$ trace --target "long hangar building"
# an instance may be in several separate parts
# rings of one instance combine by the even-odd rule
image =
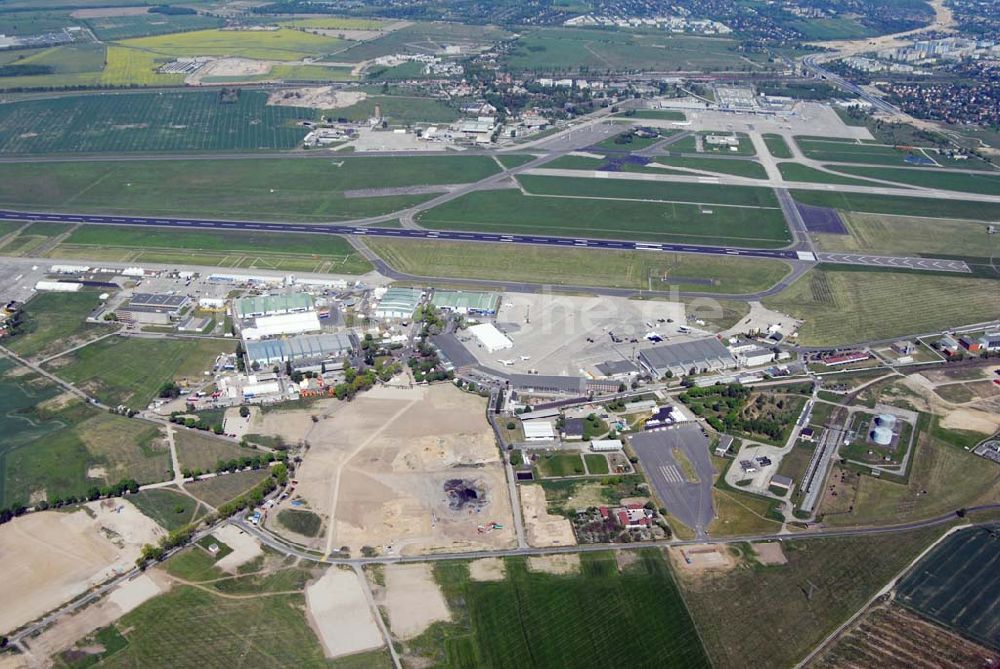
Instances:
[[[638,356],[639,363],[655,378],[662,378],[669,372],[674,376],[687,376],[693,368],[697,373],[736,368],[737,361],[726,347],[716,338],[710,337],[704,339],[666,344],[640,350]]]

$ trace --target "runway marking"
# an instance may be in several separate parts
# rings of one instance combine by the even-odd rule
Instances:
[[[661,474],[668,483],[677,484],[681,484],[685,483],[685,480],[678,468],[673,465],[664,465],[659,468]]]

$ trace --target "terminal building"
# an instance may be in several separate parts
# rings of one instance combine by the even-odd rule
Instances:
[[[484,316],[492,316],[496,315],[500,301],[500,294],[492,292],[477,292],[436,290],[431,300],[431,304],[439,309],[465,315]]]
[[[668,344],[640,350],[638,356],[639,362],[656,379],[664,377],[669,372],[674,376],[685,376],[693,372],[698,373],[731,369],[737,367],[737,361],[727,348],[715,337]]]

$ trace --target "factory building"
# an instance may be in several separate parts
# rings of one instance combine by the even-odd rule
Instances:
[[[255,319],[253,326],[242,329],[241,333],[244,339],[248,341],[283,335],[294,335],[321,331],[321,327],[317,313],[313,311],[298,313],[288,313],[277,315],[260,317]]]
[[[381,296],[373,313],[377,319],[393,320],[410,319],[423,297],[423,291],[411,288],[399,288],[395,287],[389,289]]]
[[[476,339],[481,347],[491,353],[501,350],[513,348],[513,342],[505,335],[501,332],[491,323],[484,323],[469,327],[468,330]]]
[[[233,305],[234,316],[240,319],[246,319],[294,313],[300,313],[312,310],[314,306],[314,301],[312,296],[306,293],[287,293],[289,294],[267,295],[245,297],[234,300]]]
[[[355,334],[334,334],[305,335],[284,339],[247,342],[246,348],[247,357],[251,364],[256,363],[263,368],[278,364],[290,363],[297,368],[312,365],[321,365],[325,363],[338,364],[343,358],[353,356],[361,347]]]
[[[70,282],[56,281],[40,280],[35,285],[35,290],[39,291],[56,292],[78,292],[84,285],[78,282]]]
[[[489,292],[479,292],[436,290],[431,300],[432,305],[439,309],[465,315],[486,316],[492,316],[497,313],[500,297],[499,293]]]
[[[717,371],[736,367],[736,360],[726,347],[717,339],[713,337],[693,341],[673,343],[640,350],[638,355],[639,361],[655,378],[661,378],[669,372],[674,376],[685,376],[693,372]]]
[[[525,441],[531,442],[542,441],[554,441],[556,437],[552,422],[541,420],[536,421],[524,422],[523,427]]]
[[[168,325],[180,316],[181,312],[191,300],[185,295],[166,293],[136,293],[131,298],[128,304],[118,308],[116,314],[121,321],[155,325]]]

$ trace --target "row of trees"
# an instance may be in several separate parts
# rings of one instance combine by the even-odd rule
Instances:
[[[253,470],[259,470],[273,462],[278,461],[286,462],[288,457],[286,453],[265,453],[260,455],[250,456],[245,456],[228,460],[219,460],[216,465],[213,471],[218,474],[240,471],[249,468]],[[184,469],[182,472],[185,478],[197,478],[208,472],[197,469]]]
[[[75,496],[57,497],[50,501],[44,500],[40,501],[33,506],[34,510],[41,511],[52,509],[58,509],[63,507],[88,501],[95,501],[102,498],[121,497],[127,494],[136,494],[139,490],[140,485],[135,479],[124,479],[114,484],[101,487],[95,486],[90,487],[85,495]],[[14,518],[22,515],[28,511],[28,506],[20,502],[16,502],[0,510],[0,524],[8,522]]]

